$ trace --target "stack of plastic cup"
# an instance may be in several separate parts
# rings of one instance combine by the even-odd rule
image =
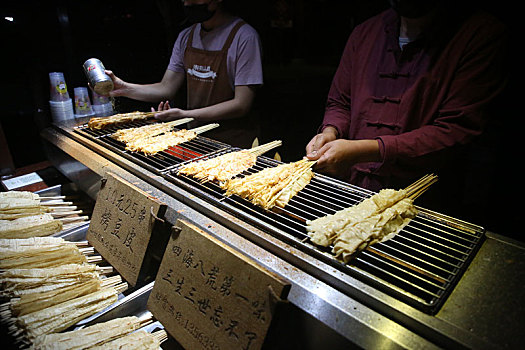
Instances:
[[[54,122],[58,122],[71,119],[74,119],[74,115],[73,104],[72,100],[69,96],[66,83],[62,72],[49,72],[50,84],[50,107],[52,118]]]
[[[93,105],[92,105],[94,112],[97,117],[102,117],[109,116],[113,114],[114,114],[113,106],[111,102],[109,97],[97,94],[93,89],[92,91],[93,101]]]
[[[92,107],[90,100],[89,93],[87,87],[74,87],[75,103],[75,113],[76,113],[75,117],[79,117],[94,116],[95,114]]]

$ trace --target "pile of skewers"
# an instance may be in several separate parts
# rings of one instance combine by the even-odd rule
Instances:
[[[139,319],[133,316],[116,319],[82,329],[67,331],[81,320],[99,313],[116,302],[118,297],[129,287],[119,274],[115,274],[111,266],[102,266],[103,259],[87,241],[73,242],[51,235],[59,231],[63,226],[60,218],[68,215],[64,209],[63,197],[42,197],[30,192],[0,192],[2,224],[48,214],[52,219],[40,225],[1,225],[2,235],[0,239],[0,323],[20,348],[45,349],[113,349],[117,348],[136,349],[158,349],[161,342],[168,338],[165,331],[149,333],[139,329],[152,322],[151,318]],[[58,223],[57,227],[48,223]],[[77,210],[72,214],[80,214]]]
[[[42,236],[50,236],[63,230],[71,228],[83,223],[90,218],[85,215],[81,215],[83,210],[77,210],[77,207],[71,202],[64,201],[65,196],[44,197],[34,193],[26,191],[10,191],[8,192],[0,192],[0,238],[24,238]]]
[[[135,316],[120,317],[112,320],[100,323],[84,328],[67,332],[57,333],[39,336],[35,340],[32,348],[41,350],[96,349],[127,349],[158,350],[161,343],[167,339],[167,334],[165,330],[160,330],[152,333],[139,329],[146,326],[152,322],[152,317],[149,315],[143,318],[139,318]]]
[[[0,239],[0,297],[4,300],[0,307],[0,320],[6,327],[17,343],[23,345],[30,345],[36,337],[65,330],[85,318],[101,311],[117,301],[118,295],[127,289],[127,283],[123,283],[120,275],[109,276],[114,270],[110,267],[102,267],[95,264],[103,261],[86,242],[70,242],[58,237],[32,237],[20,239]]]

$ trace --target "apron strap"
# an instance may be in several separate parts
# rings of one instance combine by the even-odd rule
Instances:
[[[189,46],[191,49],[192,45],[193,39],[195,29],[197,25],[198,24],[194,24],[192,27],[192,28],[189,35],[188,40],[186,47],[188,48]]]
[[[240,20],[234,27],[231,31],[222,49],[222,51],[228,50],[237,32],[240,28],[242,26],[247,22]]]

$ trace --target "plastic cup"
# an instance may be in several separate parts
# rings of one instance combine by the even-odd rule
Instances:
[[[69,99],[65,101],[49,101],[50,105],[50,109],[53,122],[57,123],[62,121],[74,119],[75,118],[73,104],[72,99]]]
[[[74,106],[75,104],[75,112],[77,116],[81,116],[92,115],[94,114],[91,104],[89,95],[87,87],[76,87],[74,89],[75,101]]]
[[[95,114],[98,117],[102,117],[109,116],[114,114],[113,106],[111,102],[104,104],[94,105],[92,106]]]
[[[92,89],[93,106],[98,105],[104,105],[110,103],[110,98],[107,96],[101,95],[96,92],[93,90]]]
[[[64,76],[63,72],[49,72],[50,86],[50,101],[66,101],[70,99],[70,98]]]

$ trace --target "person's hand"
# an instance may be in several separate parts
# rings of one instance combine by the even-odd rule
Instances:
[[[336,140],[338,132],[334,127],[328,126],[320,133],[313,137],[311,141],[307,144],[306,149],[306,157],[309,159],[317,159],[317,152],[327,143]]]
[[[347,178],[352,165],[362,162],[369,162],[380,161],[379,145],[377,140],[353,140],[337,139],[324,144],[316,153],[307,158],[311,160],[317,160],[315,167],[315,171],[340,178]]]
[[[121,79],[116,76],[113,72],[109,70],[105,70],[105,73],[112,79],[114,87],[112,91],[109,92],[109,96],[112,97],[126,96],[127,92],[127,83],[125,82]]]
[[[171,108],[168,101],[162,102],[162,100],[159,104],[157,109],[158,113],[155,114],[155,118],[160,120],[163,121],[170,121],[178,119],[185,118],[186,117],[185,112],[186,114],[186,111],[178,108]],[[152,106],[151,111],[155,113],[155,110]]]

